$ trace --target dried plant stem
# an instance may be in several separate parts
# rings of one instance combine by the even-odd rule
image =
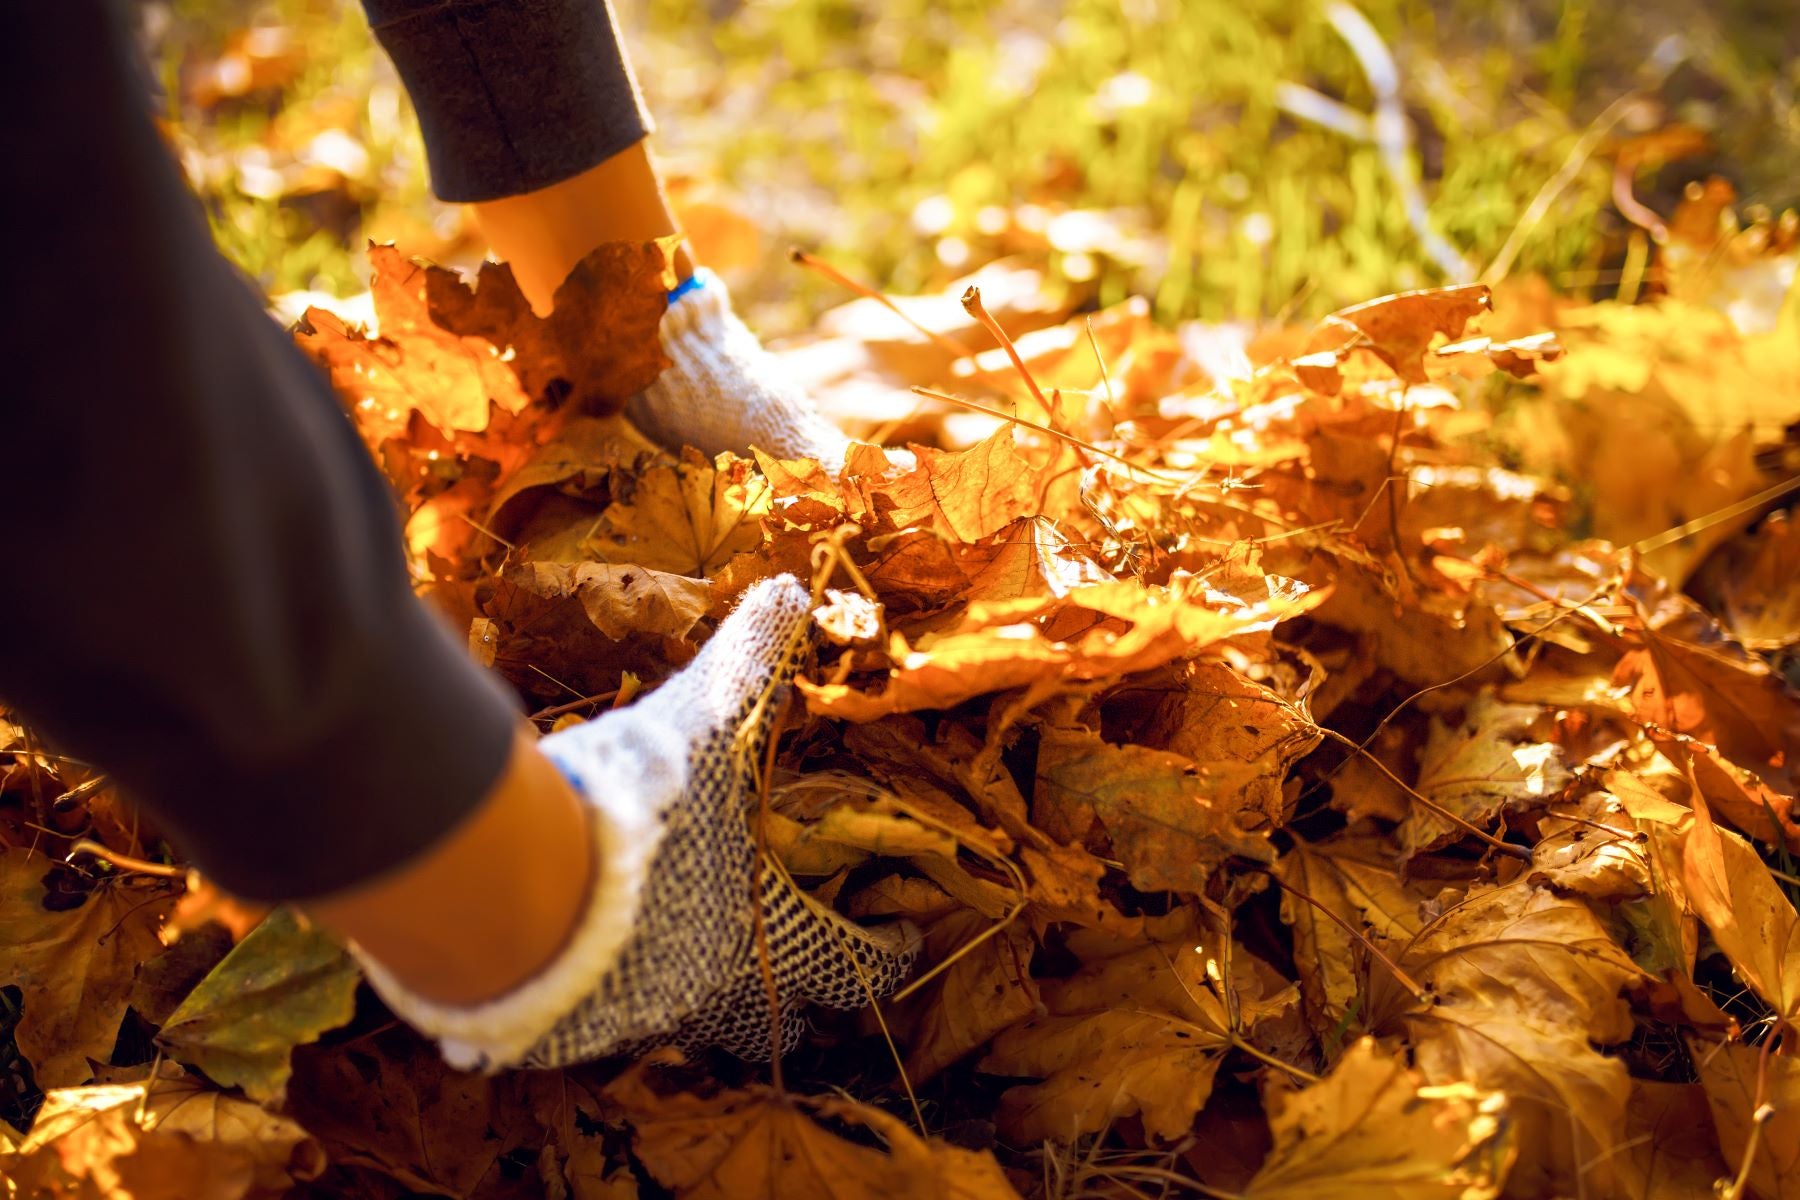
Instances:
[[[1660,534],[1641,540],[1631,548],[1639,554],[1648,554],[1707,529],[1715,525],[1746,513],[1796,490],[1800,490],[1800,476],[1796,476],[1745,499],[1684,523]]]
[[[111,785],[110,776],[98,775],[56,796],[51,802],[52,808],[59,813],[66,812]]]
[[[1430,811],[1482,841],[1498,852],[1529,861],[1531,856],[1528,850],[1503,841],[1420,793],[1402,780],[1380,759],[1345,735],[1315,723],[1312,727],[1316,731],[1366,757],[1370,763],[1412,799]]]
[[[753,899],[755,906],[755,932],[759,962],[770,1018],[770,1058],[771,1084],[777,1094],[785,1095],[782,1067],[782,1014],[779,991],[774,974],[767,936],[766,898],[763,883],[763,872],[772,860],[768,845],[770,791],[778,743],[785,714],[785,706],[771,718],[758,792],[757,853],[756,868],[753,873]]]
[[[1721,1193],[1721,1200],[1742,1200],[1748,1185],[1750,1173],[1766,1126],[1775,1114],[1774,1108],[1767,1103],[1767,1081],[1769,1060],[1776,1044],[1785,1035],[1785,1026],[1781,1026],[1767,1034],[1759,1050],[1758,1063],[1752,1106],[1751,1128],[1747,1138],[1737,1175]]]
[[[163,878],[185,880],[188,874],[187,868],[154,862],[117,852],[92,839],[82,838],[73,844],[65,861],[72,861],[78,857],[91,857],[98,858],[121,870]]]
[[[930,329],[921,324],[879,291],[853,279],[819,257],[796,247],[789,250],[790,261],[816,272],[840,286],[861,296],[879,303],[924,337],[956,357],[973,359],[976,353],[957,339]]]
[[[535,721],[552,719],[591,705],[610,702],[619,695],[621,689],[614,689],[605,692],[579,698],[579,699],[543,709],[531,715],[530,720]]]
[[[917,394],[963,407],[1001,420],[1018,424],[1075,446],[1118,462],[1132,471],[1169,486],[1186,487],[1191,481],[1164,474],[1151,468],[1142,466],[1119,454],[1045,424],[930,388],[915,386],[909,390]]]
[[[1054,411],[1020,355],[1012,339],[986,309],[981,301],[979,288],[971,285],[962,296],[961,303],[965,310],[988,330],[1005,352],[1015,369],[1025,382],[1031,394],[1047,415],[1054,415]]]

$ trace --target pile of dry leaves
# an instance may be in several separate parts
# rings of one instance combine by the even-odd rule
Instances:
[[[814,581],[823,650],[788,721],[766,823],[768,845],[819,899],[856,918],[908,917],[927,931],[920,971],[901,995],[860,1016],[825,1015],[777,1076],[727,1059],[675,1057],[483,1078],[455,1073],[368,997],[339,949],[282,912],[249,931],[158,859],[167,848],[93,773],[0,723],[0,915],[6,1115],[30,1131],[0,1138],[9,1195],[233,1199],[244,1196],[857,1197],[1655,1197],[1800,1195],[1800,930],[1789,851],[1800,850],[1800,706],[1782,673],[1800,636],[1800,534],[1768,504],[1797,466],[1784,424],[1800,414],[1800,339],[1791,323],[1748,334],[1702,303],[1573,306],[1519,288],[1498,315],[1480,286],[1391,296],[1251,347],[1242,373],[1200,332],[1157,330],[1134,305],[1064,320],[1016,288],[1015,303],[918,299],[857,349],[864,376],[952,393],[896,425],[930,441],[907,466],[863,447],[838,479],[808,462],[659,452],[612,412],[656,372],[665,247],[613,245],[582,264],[548,320],[531,315],[504,267],[470,281],[374,247],[375,334],[315,311],[299,329],[401,496],[416,582],[549,727],[625,702],[685,662],[749,583],[784,570]],[[1563,471],[1564,487],[1504,467]],[[105,849],[60,865],[80,837]]]

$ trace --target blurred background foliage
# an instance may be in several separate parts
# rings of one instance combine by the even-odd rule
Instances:
[[[1543,274],[1559,291],[1602,296],[1637,287],[1645,218],[1669,215],[1689,184],[1721,175],[1753,217],[1800,200],[1800,26],[1789,0],[1647,0],[1627,7],[1590,0],[1358,0],[1373,36],[1355,44],[1357,23],[1326,2],[1248,0],[624,0],[618,5],[681,208],[767,330],[791,331],[841,292],[785,260],[788,244],[807,246],[850,273],[897,292],[929,290],[998,255],[1021,254],[1062,286],[1102,303],[1142,294],[1161,320],[1301,318],[1396,290],[1506,272]],[[431,202],[412,114],[354,0],[164,0],[140,5],[170,129],[229,254],[270,291],[359,292],[362,239],[396,240],[405,251],[465,264],[481,254],[457,212]],[[1375,121],[1385,54],[1392,55],[1396,87],[1385,117]],[[1403,154],[1384,157],[1372,131],[1404,134]],[[1422,203],[1409,219],[1408,187]]]

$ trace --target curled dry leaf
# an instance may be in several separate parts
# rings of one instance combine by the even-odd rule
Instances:
[[[825,603],[813,610],[814,623],[832,643],[843,646],[872,644],[879,640],[884,629],[883,605],[859,593],[827,588],[824,593]]]
[[[90,1197],[96,1200],[275,1200],[295,1183],[317,1178],[326,1165],[321,1146],[292,1120],[225,1093],[206,1089],[199,1081],[173,1068],[143,1083],[51,1089],[31,1131],[14,1150],[0,1153],[0,1180],[18,1200],[49,1200],[60,1197]]]
[[[936,1139],[925,1139],[884,1111],[840,1097],[805,1098],[780,1094],[768,1088],[723,1091],[707,1098],[685,1093],[659,1095],[651,1086],[646,1063],[607,1087],[606,1096],[623,1108],[632,1129],[634,1151],[658,1182],[686,1200],[735,1200],[747,1196],[780,1197],[784,1200],[863,1200],[869,1196],[907,1200],[1017,1200],[1017,1195],[991,1154],[961,1149]],[[821,1122],[831,1122],[879,1140],[879,1147],[841,1137]]]
[[[1346,356],[1355,349],[1367,349],[1389,367],[1405,384],[1426,384],[1425,355],[1435,338],[1459,339],[1471,320],[1491,309],[1491,295],[1487,287],[1479,284],[1401,293],[1347,308],[1327,316],[1313,333],[1304,356],[1293,363],[1305,385],[1332,396],[1344,386],[1341,370]]]
[[[639,566],[596,562],[569,564],[537,561],[521,563],[506,570],[501,578],[521,591],[550,602],[574,599],[599,633],[614,641],[637,635],[686,639],[709,610],[712,594],[706,581]]]
[[[1635,646],[1620,658],[1614,673],[1614,684],[1629,689],[1634,715],[1650,726],[1710,743],[1727,758],[1776,787],[1791,791],[1792,770],[1800,758],[1800,700],[1768,666],[1731,639],[1717,621],[1684,596],[1673,595],[1650,601],[1634,596],[1642,621]]]
[[[1476,826],[1486,828],[1497,814],[1542,806],[1553,800],[1573,778],[1558,747],[1534,737],[1532,729],[1546,714],[1536,706],[1505,704],[1484,691],[1473,701],[1458,727],[1434,720],[1420,763],[1416,790],[1442,808]],[[1461,839],[1466,828],[1415,802],[1397,836],[1410,855]]]
[[[1740,836],[1716,826],[1704,801],[1696,800],[1692,821],[1681,838],[1682,878],[1688,900],[1740,976],[1787,1023],[1800,1019],[1800,916],[1753,847]]]
[[[1123,581],[1075,590],[1063,599],[973,606],[955,628],[922,641],[891,672],[882,691],[866,692],[847,684],[798,681],[812,712],[855,721],[870,721],[887,714],[953,706],[975,696],[1014,687],[1053,687],[1057,682],[1103,679],[1150,669],[1193,654],[1230,638],[1264,630],[1313,606],[1316,600],[1294,581],[1267,576],[1265,598],[1250,603],[1213,591],[1196,578],[1178,579],[1165,586]],[[1060,636],[1054,630],[1072,624],[1070,633]]]
[[[1247,1200],[1489,1200],[1500,1195],[1512,1158],[1506,1095],[1460,1082],[1434,1086],[1366,1037],[1352,1046],[1323,1081],[1299,1090],[1272,1075],[1268,1104],[1275,1143],[1268,1159],[1241,1194]]]
[[[138,966],[163,950],[156,932],[176,902],[177,890],[166,880],[106,876],[96,880],[55,865],[46,855],[15,848],[0,849],[0,968],[0,985],[20,987],[24,1010],[13,1032],[19,1051],[31,1064],[38,1087],[62,1089],[92,1078],[91,1062],[107,1062],[117,1041]]]
[[[342,945],[321,930],[302,924],[290,908],[273,912],[216,966],[169,1016],[158,1035],[158,1044],[177,1060],[200,1070],[220,1086],[241,1087],[250,1099],[266,1103],[280,1101],[289,1078],[291,1051],[350,1021],[361,974]]]

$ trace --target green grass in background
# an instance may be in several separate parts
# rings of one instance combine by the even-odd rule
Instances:
[[[814,248],[848,271],[902,292],[933,287],[1002,252],[1024,252],[1106,301],[1143,293],[1164,319],[1311,315],[1386,292],[1440,282],[1373,147],[1299,120],[1277,107],[1277,84],[1301,84],[1366,112],[1372,101],[1361,68],[1318,4],[1283,0],[624,0],[621,13],[660,129],[656,147],[684,169],[722,181],[768,232],[769,260],[739,287],[765,319],[791,328],[837,292],[781,259],[788,241]],[[1719,5],[1653,0],[1624,12],[1592,0],[1366,0],[1360,6],[1396,54],[1433,226],[1478,269],[1489,261],[1597,115],[1622,94],[1652,84],[1643,119],[1692,121],[1714,132],[1720,154],[1640,178],[1639,193],[1665,210],[1687,178],[1721,169],[1751,201],[1784,206],[1800,187],[1800,66],[1792,47],[1797,25],[1775,0]],[[150,35],[172,102],[225,249],[269,289],[354,290],[362,235],[402,229],[453,236],[455,214],[431,208],[410,113],[353,0],[180,0],[151,8]],[[1516,267],[1607,294],[1623,225],[1610,207],[1610,160],[1588,162],[1523,248]],[[233,164],[261,144],[302,142],[316,113],[343,114],[370,159],[365,175],[333,200],[248,194]],[[206,61],[232,32],[259,21],[286,25],[306,52],[301,72],[274,97],[203,113],[180,100],[181,65]]]

